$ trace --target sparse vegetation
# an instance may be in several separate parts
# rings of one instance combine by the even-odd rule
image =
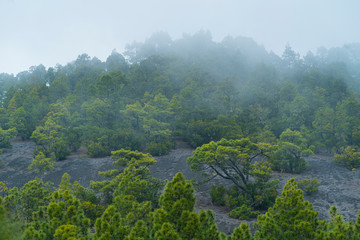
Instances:
[[[345,166],[350,170],[354,170],[360,166],[360,153],[358,149],[354,147],[349,146],[342,150],[342,153],[334,155],[334,161],[339,164]]]
[[[299,189],[303,190],[304,193],[308,195],[314,194],[313,193],[318,191],[318,186],[321,184],[316,180],[318,179],[314,178],[312,179],[305,179],[299,180],[297,181]]]
[[[51,158],[46,158],[44,154],[45,153],[39,152],[35,157],[32,163],[28,168],[30,170],[32,170],[37,173],[42,173],[53,170],[55,165],[55,161]]]

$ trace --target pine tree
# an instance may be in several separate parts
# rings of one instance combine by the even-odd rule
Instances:
[[[155,233],[155,239],[160,240],[181,240],[180,236],[179,235],[174,229],[173,225],[167,222],[165,222],[162,226],[160,230]]]
[[[28,168],[29,170],[33,170],[36,173],[43,173],[54,169],[55,163],[52,158],[46,158],[45,154],[43,152],[39,151],[36,155],[35,158],[32,163]]]
[[[139,240],[137,239],[146,240],[150,240],[150,234],[148,230],[148,226],[146,226],[146,223],[142,220],[140,220],[136,222],[135,226],[131,229],[130,234],[124,239],[129,240]]]
[[[194,210],[195,200],[194,193],[194,189],[189,180],[188,182],[180,171],[171,181],[167,183],[164,194],[160,198],[160,205],[164,211],[168,214],[168,218],[170,222],[174,223],[178,222],[182,212],[186,210],[191,212]]]
[[[239,226],[235,228],[229,240],[252,240],[253,238],[252,234],[251,236],[250,228],[248,224],[244,222],[242,222]]]
[[[25,239],[37,239],[42,240],[61,239],[65,239],[67,232],[69,232],[69,237],[75,237],[72,239],[81,238],[86,239],[89,235],[90,220],[84,216],[83,210],[80,201],[73,196],[67,191],[61,192],[56,190],[52,195],[52,199],[47,207],[40,207],[38,211],[34,212],[33,221],[31,221],[25,232]]]
[[[186,210],[182,212],[178,227],[178,232],[179,232],[182,239],[204,239],[204,237],[201,231],[200,230],[200,222],[197,213],[193,212],[190,212]]]
[[[16,239],[20,239],[22,233],[21,226],[20,224],[16,222],[7,215],[5,208],[1,205],[2,199],[0,196],[0,240]]]
[[[282,196],[277,198],[274,206],[268,209],[267,213],[258,217],[258,222],[254,225],[259,229],[255,234],[255,239],[271,239],[275,240],[300,239],[314,239],[318,227],[319,227],[325,223],[317,219],[318,212],[314,211],[312,205],[307,201],[303,200],[303,191],[297,188],[297,184],[294,179],[290,179],[283,189]]]
[[[220,238],[220,235],[216,226],[214,214],[210,211],[202,211],[198,214],[193,211],[195,203],[194,189],[190,181],[185,179],[182,173],[179,172],[166,186],[164,193],[160,198],[160,204],[161,208],[153,212],[152,219],[153,226],[152,230],[154,237],[159,236],[160,232],[165,235],[164,230],[172,232],[171,228],[177,233],[176,237],[180,237],[182,239],[201,239],[216,240]]]
[[[218,240],[219,238],[219,234],[217,226],[215,222],[215,218],[214,213],[210,210],[205,210],[207,211],[202,210],[199,212],[200,230],[203,234],[203,238],[209,240]]]
[[[356,225],[351,222],[345,222],[342,215],[338,212],[336,207],[332,205],[330,212],[329,212],[331,217],[330,221],[327,225],[327,230],[325,233],[325,237],[322,238],[328,240],[333,240],[337,239],[342,240],[352,240],[358,239],[360,238],[360,234],[356,230]]]
[[[49,183],[44,184],[42,180],[35,178],[35,179],[28,182],[21,188],[19,197],[20,197],[21,210],[22,216],[28,219],[32,217],[32,212],[37,211],[39,207],[43,206],[47,206],[51,199],[51,195],[52,193],[50,189],[51,187]]]

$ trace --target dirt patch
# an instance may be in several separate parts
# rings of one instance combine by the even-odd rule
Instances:
[[[36,146],[34,142],[28,141],[12,141],[13,149],[4,149],[4,154],[0,155],[2,161],[0,169],[0,181],[7,182],[10,187],[16,186],[20,187],[37,176],[45,181],[50,181],[57,185],[60,183],[62,175],[66,173],[70,174],[72,181],[77,181],[84,186],[88,187],[91,180],[97,181],[102,179],[98,175],[98,171],[104,171],[113,168],[111,157],[101,158],[92,158],[82,157],[83,151],[81,150],[73,154],[63,161],[56,162],[54,171],[43,174],[36,174],[29,170],[28,171],[28,166],[32,163],[34,150]]]
[[[297,179],[310,178],[316,177],[321,184],[318,192],[310,196],[305,196],[305,199],[310,201],[313,205],[315,210],[319,212],[319,218],[324,219],[329,219],[328,211],[332,205],[337,206],[339,211],[341,212],[346,220],[355,220],[360,206],[360,170],[351,171],[334,163],[331,156],[327,155],[315,155],[308,158],[309,166],[306,171],[299,175],[293,174],[275,173],[274,178],[280,178],[279,193],[289,178],[293,177]],[[67,160],[57,162],[53,172],[38,176],[45,181],[51,181],[56,185],[60,183],[61,177],[66,171],[72,177],[72,181],[79,181],[83,186],[88,187],[91,180],[97,181],[102,179],[98,176],[98,172],[113,169],[111,157],[99,158],[90,158],[84,157],[85,149],[81,149],[69,156]],[[0,181],[7,182],[10,187],[16,186],[21,187],[27,182],[36,177],[37,175],[27,169],[33,159],[33,152],[35,148],[35,144],[30,141],[13,141],[13,149],[5,149],[4,154],[0,155],[2,161],[0,169]],[[186,159],[192,155],[193,149],[182,142],[178,142],[177,148],[171,151],[168,155],[156,157],[158,163],[150,168],[154,177],[171,180],[176,173],[181,171],[187,179],[192,179],[201,180],[201,176],[192,172],[186,162]],[[215,178],[210,182],[196,187],[196,211],[203,209],[210,209],[214,212],[219,229],[226,233],[231,233],[234,227],[238,226],[241,221],[234,219],[228,217],[226,209],[212,205],[209,193],[211,185],[229,184],[220,178]],[[249,221],[250,225],[256,220]]]
[[[310,196],[304,196],[304,199],[312,203],[315,210],[319,212],[319,219],[329,219],[329,211],[331,206],[337,206],[338,210],[343,214],[345,220],[356,220],[357,214],[360,207],[360,170],[352,171],[337,165],[333,160],[332,156],[328,155],[315,155],[308,158],[307,159],[310,165],[303,173],[298,175],[282,174],[275,174],[275,177],[280,179],[281,181],[280,185],[283,186],[287,181],[289,179],[293,177],[297,179],[312,178],[316,178],[320,182],[319,191]]]

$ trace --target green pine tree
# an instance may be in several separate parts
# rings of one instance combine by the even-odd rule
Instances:
[[[295,179],[290,179],[286,185],[285,185],[281,196],[276,199],[274,206],[268,209],[267,213],[258,217],[258,222],[254,225],[259,229],[255,234],[256,239],[282,240],[295,239],[314,239],[316,234],[317,228],[324,224],[324,221],[319,221],[317,217],[318,212],[314,211],[311,203],[303,200],[303,194],[302,190],[298,189]]]

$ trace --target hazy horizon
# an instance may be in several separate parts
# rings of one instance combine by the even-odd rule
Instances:
[[[257,0],[251,2],[230,0],[220,1],[190,0],[176,1],[157,0],[149,1],[134,0],[130,2],[109,0],[99,1],[71,0],[55,1],[37,0],[33,1],[17,0],[2,0],[0,4],[1,16],[0,27],[2,34],[0,42],[0,72],[17,74],[18,72],[27,70],[31,67],[42,64],[47,67],[53,67],[58,63],[63,65],[76,59],[78,55],[85,53],[104,61],[114,48],[122,53],[126,45],[134,41],[142,42],[156,32],[163,31],[167,32],[173,40],[180,39],[184,34],[193,34],[201,30],[207,30],[211,32],[213,40],[218,42],[229,35],[234,37],[242,36],[251,38],[268,51],[281,55],[287,43],[297,52],[303,55],[310,51],[315,52],[320,47],[340,47],[344,45],[360,41],[360,17],[358,13],[360,9],[360,2],[353,0],[342,1],[338,0],[328,1],[323,0],[313,1],[295,1],[277,0],[273,1]]]

